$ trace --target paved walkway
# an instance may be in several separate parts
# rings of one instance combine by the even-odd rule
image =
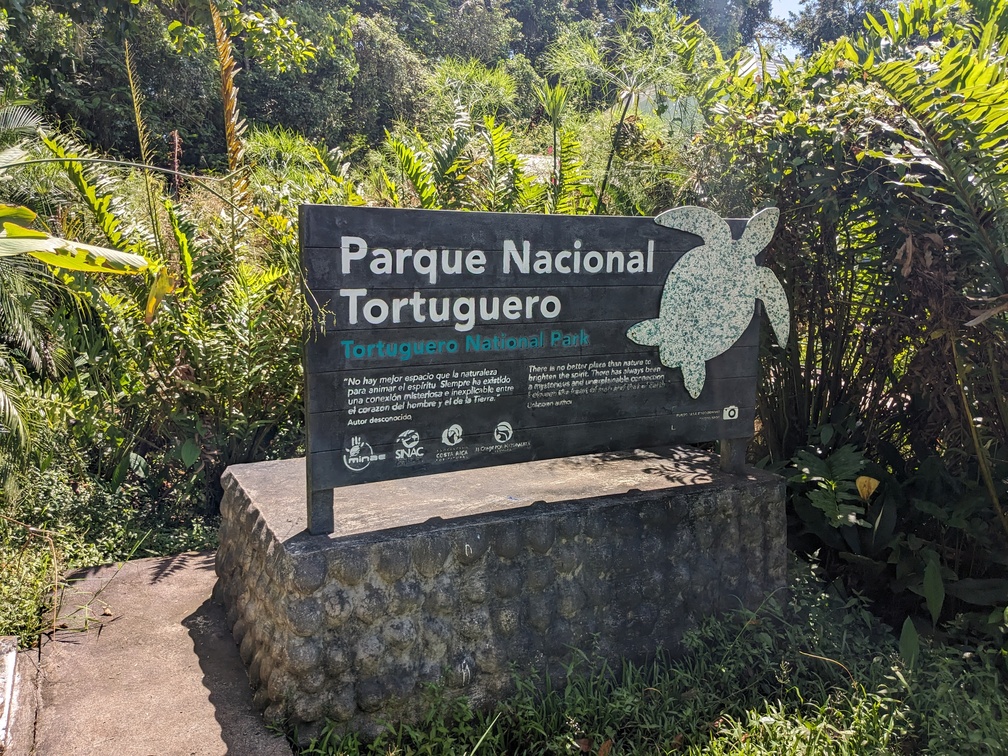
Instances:
[[[131,561],[118,569],[113,566],[90,569],[74,575],[63,599],[60,623],[67,625],[43,646],[39,682],[41,703],[36,722],[34,755],[51,756],[291,756],[286,741],[267,730],[253,707],[246,674],[225,621],[222,607],[209,598],[215,580],[213,552]]]

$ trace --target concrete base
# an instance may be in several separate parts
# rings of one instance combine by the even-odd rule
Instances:
[[[436,681],[482,705],[511,690],[513,670],[558,673],[574,648],[612,660],[647,661],[660,648],[675,650],[684,632],[705,616],[741,604],[753,607],[785,583],[786,557],[783,484],[778,477],[750,469],[737,476],[720,471],[717,459],[688,448],[655,452],[591,455],[363,485],[337,490],[334,534],[308,535],[304,461],[299,459],[230,467],[225,473],[220,544],[217,560],[218,588],[255,693],[254,700],[270,719],[309,723],[329,718],[357,731],[374,734],[384,722],[418,718],[422,686]]]

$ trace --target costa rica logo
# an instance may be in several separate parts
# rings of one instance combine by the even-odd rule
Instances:
[[[462,441],[463,433],[462,427],[458,424],[453,424],[444,430],[441,437],[442,443],[448,446],[454,446],[458,444]]]

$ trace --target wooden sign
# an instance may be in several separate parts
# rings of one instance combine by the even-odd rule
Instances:
[[[787,305],[778,281],[754,259],[770,239],[777,221],[777,209],[764,210],[749,220],[725,221],[701,208],[679,208],[652,218],[501,214],[302,205],[300,216],[302,266],[314,320],[305,351],[309,528],[314,532],[332,531],[332,488],[356,483],[595,452],[720,439],[748,439],[753,434],[759,331],[757,300],[764,301],[781,344],[787,340]]]

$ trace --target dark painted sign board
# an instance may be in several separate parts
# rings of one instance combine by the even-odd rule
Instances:
[[[704,244],[700,235],[658,225],[653,218],[505,214],[303,205],[300,214],[301,250],[306,292],[316,319],[305,348],[307,453],[311,530],[324,533],[334,487],[381,480],[587,453],[752,436],[754,420],[759,328],[755,298],[742,296],[740,327],[724,352],[681,367],[672,353],[695,348],[693,331],[722,317],[723,297],[738,297],[732,271],[708,273],[700,257],[693,285],[672,290],[669,274],[686,253]],[[741,238],[747,221],[728,221],[731,237]]]

